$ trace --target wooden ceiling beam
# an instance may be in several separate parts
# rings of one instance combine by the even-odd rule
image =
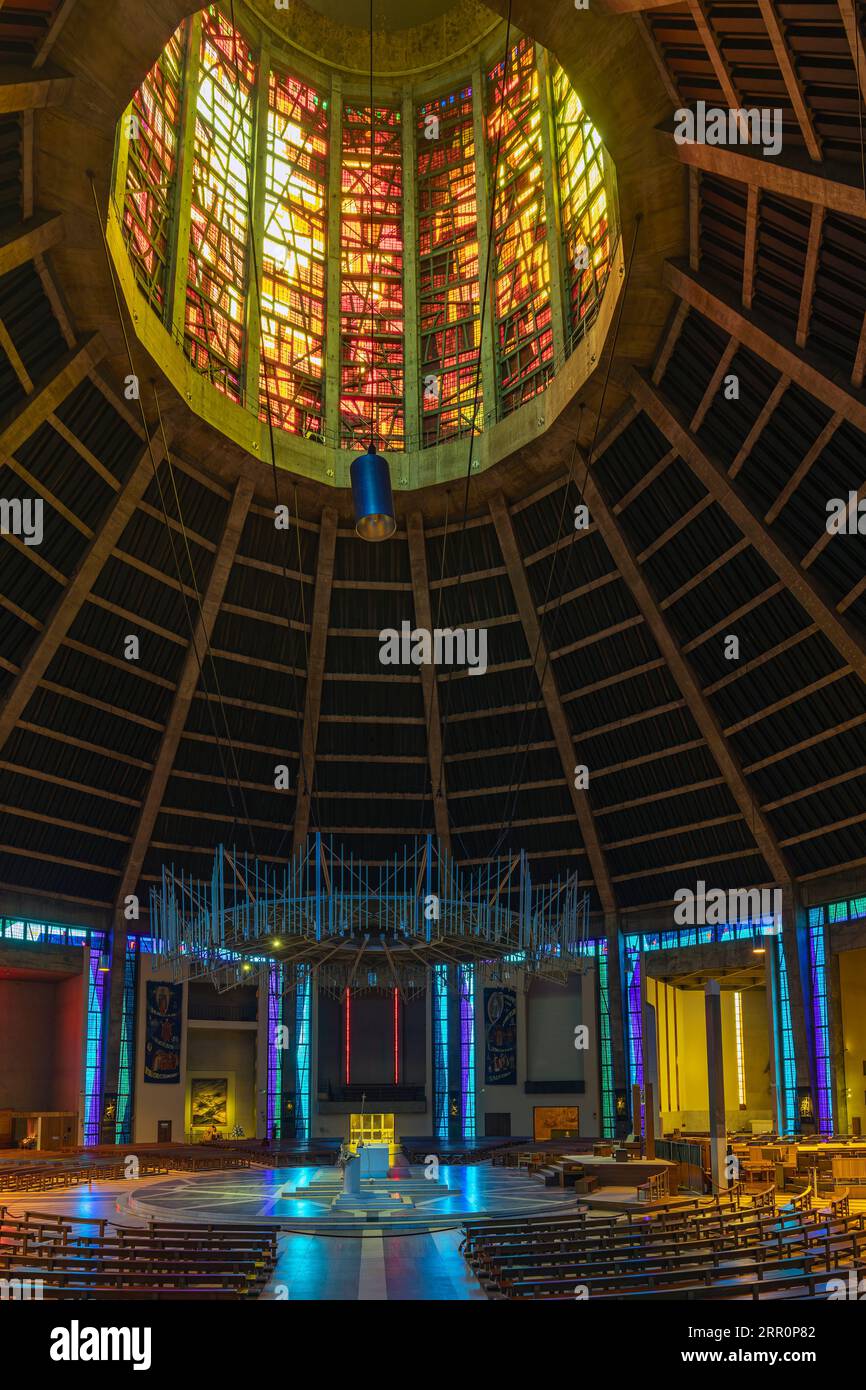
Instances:
[[[862,727],[866,721],[866,713],[853,717],[829,729],[825,729],[794,744],[754,761],[745,768],[747,774],[759,771],[766,767],[785,760],[853,729]]]
[[[748,542],[742,537],[740,541],[736,542],[672,592],[659,600],[659,606],[662,611],[673,606],[692,590],[722,568],[744,550],[748,548]]]
[[[701,171],[691,165],[688,169],[688,230],[689,262],[691,269],[696,272],[700,269],[701,255],[701,223],[700,219],[701,203]]]
[[[322,513],[316,569],[306,681],[304,710],[293,835],[293,851],[297,852],[305,843],[309,829],[317,742],[324,677],[337,533],[337,511],[326,506]]]
[[[117,793],[116,789],[107,790],[59,776],[54,772],[46,772],[33,767],[13,763],[2,760],[0,764],[0,770],[52,785],[59,786],[83,795],[95,797],[136,808],[141,804],[138,800]]]
[[[851,379],[852,385],[858,389],[863,387],[866,370],[866,313],[865,313],[862,321]]]
[[[780,580],[765,589],[760,591],[742,604],[735,610],[726,614],[719,620],[684,643],[682,647],[684,653],[688,654],[721,632],[727,630],[740,619],[785,591],[785,586]]]
[[[69,18],[77,0],[62,0],[56,9],[48,31],[43,39],[33,64],[34,70],[39,70],[45,65],[52,50]]]
[[[756,844],[771,872],[780,884],[790,880],[792,873],[781,852],[770,824],[757,810],[740,761],[725,738],[720,723],[662,611],[621,524],[610,509],[593,472],[589,470],[586,477],[584,496],[610,553],[627,583],[634,598],[705,742],[748,824],[752,826]],[[672,444],[678,442],[668,435]]]
[[[697,477],[770,567],[812,620],[818,625],[846,662],[866,681],[866,642],[835,609],[835,605],[815,579],[809,575],[785,543],[769,531],[745,494],[730,480],[724,467],[708,456],[678,417],[674,408],[659,395],[641,374],[633,370],[630,379],[634,394],[655,424],[678,450]]]
[[[866,775],[866,765],[861,765],[815,784],[809,785],[785,796],[764,804],[763,809],[767,811],[778,809],[856,778]]]
[[[644,674],[663,668],[665,664],[663,658],[656,658],[648,661],[583,686],[577,688],[573,691],[562,694],[563,703],[576,700]]]
[[[713,504],[713,498],[706,492],[699,500],[666,527],[656,538],[640,551],[637,557],[638,563],[642,565],[696,519]]]
[[[668,364],[680,335],[689,311],[688,305],[680,298],[673,313],[660,350],[653,367],[652,378],[656,385],[660,383],[667,369]],[[596,457],[601,456],[604,450],[596,450]]]
[[[74,349],[54,365],[48,378],[36,383],[32,394],[0,423],[0,456],[9,456],[34,433],[89,373],[94,364],[101,359],[106,350],[106,345],[100,334],[93,334],[81,347]]]
[[[757,0],[788,95],[810,157],[814,161],[821,161],[822,154],[811,113],[805,98],[803,86],[794,67],[792,56],[773,0]]]
[[[806,640],[818,632],[818,627],[813,622],[747,662],[737,663],[735,669],[723,677],[705,686],[704,693],[708,696],[729,685]]]
[[[596,816],[600,818],[637,807],[652,804],[658,800],[671,799],[684,795],[689,795],[699,791],[710,789],[727,785],[724,777],[720,776],[676,787],[661,792],[657,792],[596,808]]]
[[[621,514],[648,487],[664,472],[676,458],[676,451],[671,449],[640,477],[637,481],[614,505],[612,509],[615,515]],[[620,578],[618,571],[613,571],[610,575],[603,578]]]
[[[743,849],[675,863],[614,875],[614,882],[620,883],[669,873],[701,869],[706,865],[731,862],[750,858],[762,854],[761,849],[744,847]],[[793,881],[785,878],[782,882],[783,887]]]
[[[0,710],[0,750],[4,747],[12,731],[78,614],[103,568],[104,564],[129,521],[152,476],[154,464],[158,465],[162,457],[162,443],[155,439],[141,454],[124,486],[114,500],[99,531],[88,546],[77,568],[66,584],[58,602],[26,659],[19,675],[12,685]]]
[[[62,214],[42,214],[0,232],[0,276],[5,275],[59,243],[63,235],[64,223]]]
[[[738,96],[730,70],[715,36],[706,0],[687,0],[687,6],[700,38],[705,48],[718,83],[729,108],[737,109],[740,105]]]
[[[529,652],[534,664],[546,710],[561,762],[564,780],[572,802],[603,910],[607,913],[616,913],[617,904],[611,878],[601,846],[587,791],[575,788],[575,743],[564,710],[521,555],[513,522],[503,495],[497,492],[490,500],[489,507],[522,623]]]
[[[808,336],[811,317],[825,211],[820,205],[812,204],[810,222],[804,266],[797,326],[795,338],[798,348],[805,348]]]
[[[253,493],[253,483],[242,476],[236,486],[195,626],[194,636],[185,656],[155,763],[142,804],[129,853],[123,869],[116,903],[121,920],[124,899],[136,891],[143,863],[189,711],[200,677],[201,667],[206,659],[212,633],[229,575],[231,566]]]
[[[37,71],[23,64],[3,63],[0,67],[0,115],[14,114],[63,104],[72,91],[73,78],[59,69],[47,66]]]
[[[782,374],[771,392],[733,461],[728,471],[730,477],[735,477],[751,454],[752,450],[763,432],[790,384],[789,378]]]
[[[440,843],[451,853],[451,837],[448,817],[446,784],[437,674],[435,666],[422,664],[420,671],[427,731],[427,743],[435,830]],[[410,567],[413,589],[415,616],[418,627],[432,634],[433,626],[423,516],[420,511],[413,511],[407,517],[407,532]]]
[[[842,415],[837,412],[831,417],[789,478],[776,499],[765,514],[764,521],[766,525],[772,524],[787,504],[791,497],[801,484],[817,459],[828,445],[843,419]]]
[[[754,314],[745,314],[740,305],[734,305],[722,290],[711,286],[704,280],[692,274],[680,263],[669,261],[665,263],[664,283],[686,303],[728,333],[737,337],[743,346],[789,377],[792,382],[848,419],[862,431],[866,433],[866,394],[852,392],[825,374],[814,362],[811,356],[796,347],[791,337],[781,328],[769,332]]]
[[[756,258],[758,219],[759,189],[755,184],[749,184],[747,190],[742,291],[742,304],[749,310],[752,306],[754,287],[754,278]]]
[[[731,337],[724,349],[691,421],[690,428],[694,434],[700,429],[717,393],[721,387],[730,365],[740,346],[735,338]]]
[[[819,170],[805,157],[788,150],[776,157],[768,158],[749,145],[710,145],[705,143],[675,142],[672,121],[656,128],[657,139],[670,155],[699,170],[784,197],[814,204],[851,216],[866,217],[866,194],[859,178],[859,169],[834,162],[825,162]]]
[[[838,5],[854,67],[855,74],[859,75],[859,87],[862,100],[866,104],[866,47],[863,42],[858,22],[857,11],[859,7],[855,4],[855,0],[837,0]]]
[[[5,353],[24,391],[28,395],[32,394],[34,387],[33,381],[4,323],[0,319],[0,350]]]
[[[635,14],[661,8],[669,8],[672,0],[598,0],[598,8],[611,14]]]

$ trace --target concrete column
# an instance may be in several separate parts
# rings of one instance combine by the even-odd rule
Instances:
[[[342,114],[342,80],[337,74],[331,80],[330,102],[328,209],[326,252],[327,256],[326,319],[326,370],[324,411],[325,441],[328,446],[335,449],[340,447],[340,391],[341,380],[340,357],[341,236]]]
[[[266,965],[259,972],[256,1045],[256,1065],[255,1088],[256,1092],[255,1115],[255,1137],[259,1139],[267,1137],[268,1113],[269,993],[269,984],[270,970]]]
[[[261,298],[263,283],[264,255],[263,251],[269,122],[269,78],[271,63],[270,47],[265,39],[259,55],[258,84],[255,99],[253,161],[248,252],[245,339],[246,355],[243,367],[243,383],[248,407],[258,416],[261,355]]]
[[[646,1157],[655,1157],[655,1137],[661,1133],[659,1106],[658,1056],[656,1011],[654,1006],[645,1001],[643,1012],[644,1030],[643,1042],[644,1048],[644,1130],[646,1138]]]
[[[309,1025],[310,1031],[309,1053],[310,1071],[310,1124],[309,1128],[310,1140],[313,1140],[317,1133],[316,1125],[318,1117],[318,1041],[319,988],[318,968],[311,969]]]
[[[798,1091],[808,1087],[812,1097],[813,1114],[817,1123],[817,1093],[809,1014],[810,997],[808,961],[808,913],[800,901],[792,884],[782,889],[782,945],[784,950]]]
[[[426,1011],[425,1087],[426,1123],[427,1132],[433,1137],[435,1119],[433,1040],[434,1021],[433,1016],[433,998],[434,992],[432,967],[428,967],[426,973]],[[476,1048],[483,1047],[483,1041],[476,1032]]]
[[[129,163],[130,147],[129,119],[134,113],[131,101],[124,112],[118,125],[115,140],[115,156],[113,186],[113,196],[115,206],[122,222]]]
[[[183,344],[185,329],[190,231],[196,120],[195,115],[200,85],[202,17],[199,12],[190,19],[185,82],[182,99],[176,182],[175,223],[167,272],[168,299],[167,320],[169,330],[179,344]]]
[[[473,105],[473,128],[476,176],[476,198],[479,268],[479,310],[485,290],[485,273],[489,265],[487,289],[487,308],[481,345],[481,369],[484,427],[488,428],[496,421],[498,411],[494,339],[494,313],[495,249],[490,246],[490,192],[495,193],[495,183],[488,173],[486,122],[484,111],[484,100],[486,77],[482,66],[479,62],[473,70],[472,81]]]
[[[849,1126],[847,1088],[846,1061],[841,994],[840,961],[839,953],[832,950],[828,938],[826,954],[828,1018],[833,1091],[832,1101],[833,1105],[834,1131],[838,1134],[847,1134]]]
[[[766,991],[769,1052],[771,1109],[777,1133],[784,1133],[784,1121],[780,1080],[780,1066],[778,1054],[777,1024],[778,1014],[778,985],[773,945],[771,940],[766,951]]]
[[[410,87],[404,94],[402,101],[404,270],[404,371],[405,451],[421,449],[421,390],[420,375],[419,278],[417,180],[415,101]]]
[[[710,1150],[712,1183],[718,1192],[725,1184],[726,1148],[727,1144],[722,1033],[721,994],[719,982],[711,979],[706,982],[705,993]]]
[[[556,175],[555,124],[548,56],[545,50],[536,44],[536,59],[538,70],[539,109],[541,124],[542,164],[547,215],[546,224],[550,278],[550,299],[554,362],[557,366],[564,361],[566,350],[566,279],[558,181]]]
[[[614,1092],[625,1093],[628,1085],[628,1074],[626,1060],[626,1040],[624,1006],[624,992],[622,978],[622,963],[618,920],[616,914],[608,913],[605,917],[605,935],[607,940],[608,992],[610,1012],[610,1034]],[[617,1138],[624,1138],[628,1131],[628,1118],[615,1119],[615,1133]]]

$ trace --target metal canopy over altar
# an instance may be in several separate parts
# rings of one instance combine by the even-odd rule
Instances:
[[[180,978],[208,978],[221,991],[249,981],[251,971],[266,971],[274,964],[316,967],[320,987],[332,990],[396,987],[409,996],[426,988],[427,968],[439,965],[479,965],[490,979],[501,982],[519,974],[563,980],[581,965],[589,918],[589,894],[580,887],[577,874],[539,885],[533,884],[526,852],[492,859],[471,873],[461,868],[432,834],[417,838],[390,861],[371,864],[342,853],[318,832],[283,866],[218,846],[209,880],[191,878],[172,866],[163,866],[160,886],[151,890],[150,909],[154,947]],[[290,981],[298,972],[283,971]]]

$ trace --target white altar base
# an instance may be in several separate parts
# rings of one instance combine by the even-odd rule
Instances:
[[[304,1202],[312,1198],[324,1199],[333,1214],[342,1218],[355,1216],[364,1221],[405,1221],[409,1211],[415,1208],[417,1198],[427,1203],[433,1195],[448,1197],[453,1191],[437,1179],[418,1177],[391,1179],[387,1177],[388,1145],[371,1146],[361,1149],[360,1155],[353,1155],[344,1163],[341,1174],[339,1169],[319,1169],[310,1184],[298,1185],[292,1182],[279,1190],[279,1198]],[[385,1177],[369,1177],[362,1175],[363,1152],[381,1148],[385,1156]]]
[[[362,1178],[387,1178],[390,1164],[390,1153],[388,1144],[362,1144],[358,1150],[358,1156],[360,1160],[360,1174]]]

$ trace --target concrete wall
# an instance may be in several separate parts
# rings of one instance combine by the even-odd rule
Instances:
[[[135,1069],[136,1077],[134,1139],[139,1142],[156,1142],[158,1121],[167,1120],[172,1123],[172,1139],[177,1142],[191,1137],[190,1084],[194,1077],[228,1078],[229,1084],[228,1118],[225,1132],[240,1123],[248,1137],[256,1136],[257,1091],[266,1084],[266,1058],[264,1074],[257,1074],[259,1050],[258,1034],[262,1031],[266,1048],[266,1032],[255,1023],[223,1023],[215,1021],[188,1021],[188,986],[184,984],[180,1079],[178,1083],[152,1083],[144,1079],[146,989],[148,981],[158,980],[173,981],[158,957],[142,954],[138,980]],[[266,1018],[266,998],[259,1008]]]
[[[57,982],[55,989],[54,1080],[52,1109],[80,1112],[82,1101],[81,1092],[83,1088],[83,1054],[86,1000],[83,974],[74,978]]]
[[[54,1061],[54,1012],[55,986],[53,982],[22,980],[0,980],[0,1108],[53,1110],[52,1097]]]
[[[564,988],[548,983],[535,982],[527,995],[518,988],[517,1007],[518,1078],[516,1086],[485,1085],[485,1046],[482,985],[478,987],[476,999],[476,1133],[482,1137],[485,1132],[485,1113],[508,1112],[511,1116],[511,1133],[516,1136],[532,1136],[534,1106],[578,1106],[580,1135],[599,1136],[601,1129],[595,965],[591,965],[582,977],[573,974]],[[555,1079],[584,1081],[584,1092],[528,1093],[525,1089],[525,1082]],[[589,1034],[587,1051],[575,1049],[575,1025],[586,1024]],[[565,1072],[556,1078],[553,1071]]]
[[[171,1134],[174,1141],[184,1141],[186,1128],[186,1087],[184,1083],[188,1039],[187,1016],[187,990],[184,984],[183,997],[181,1060],[180,1081],[176,1083],[158,1083],[146,1082],[144,1076],[146,1008],[146,986],[148,980],[165,980],[168,984],[173,982],[168,971],[159,958],[143,953],[140,960],[138,977],[135,1064],[135,1095],[134,1140],[138,1142],[155,1142],[157,1138],[157,1125],[159,1120],[169,1120],[172,1126]]]
[[[673,1129],[706,1130],[709,1122],[705,1011],[705,997],[702,990],[684,989],[651,978],[647,980],[648,998],[656,1007],[658,1034],[660,1105],[663,1133],[671,1133]],[[766,989],[758,987],[741,991],[743,1031],[743,1062],[746,1100],[744,1109],[739,1104],[734,990],[722,990],[721,998],[726,1125],[731,1129],[770,1123],[771,1103],[769,1060],[769,1026]]]
[[[83,999],[82,976],[64,980],[0,979],[0,1109],[79,1111],[81,1106],[83,1030]]]
[[[866,950],[846,950],[839,953],[844,1049],[845,1084],[848,1095],[849,1126],[852,1118],[859,1117],[863,1131],[866,1132],[866,1025]]]
[[[192,1131],[190,1092],[194,1078],[227,1078],[228,1084],[227,1124],[222,1132],[226,1134],[236,1125],[241,1125],[247,1137],[255,1136],[256,1082],[256,1030],[254,1025],[207,1024],[194,1023],[189,1026],[187,1044],[187,1064],[185,1073],[186,1129],[195,1137],[201,1137],[198,1131]]]

